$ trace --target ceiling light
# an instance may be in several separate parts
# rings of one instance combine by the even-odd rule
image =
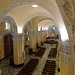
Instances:
[[[32,5],[32,7],[38,7],[38,5]]]

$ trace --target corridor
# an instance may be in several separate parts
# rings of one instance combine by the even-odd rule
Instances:
[[[52,48],[56,48],[56,46],[54,44],[53,46],[49,44],[44,43],[46,44],[42,45],[42,47],[46,47],[46,50],[42,57],[37,57],[33,54],[34,55],[25,54],[25,60],[24,58],[25,63],[24,61],[25,65],[26,65],[26,64],[29,60],[33,58],[34,60],[35,58],[39,59],[39,62],[32,74],[33,75],[41,75],[42,73],[42,71],[44,67],[47,60],[53,60],[57,62],[57,57],[54,59],[48,58],[48,55],[51,49]],[[18,68],[12,67],[14,66],[9,66],[9,60],[7,59],[5,59],[1,61],[0,64],[0,69],[2,70],[2,74],[5,75],[17,75],[18,73],[22,68],[23,67]],[[55,75],[59,75],[57,74],[58,72],[57,71],[58,65],[57,63]],[[25,51],[27,49],[26,47]]]
[[[75,75],[75,0],[0,0],[0,75],[1,75],[1,71],[3,75],[25,75],[23,74],[30,75],[69,75]],[[58,46],[54,45],[57,44]]]
[[[26,61],[27,63],[31,58],[35,58],[39,59],[39,63],[33,73],[33,75],[41,75],[42,70],[46,62],[46,60],[50,60],[48,57],[49,51],[50,53],[51,48],[53,48],[55,47],[48,44],[43,44],[45,45],[41,47],[46,47],[46,50],[43,56],[42,55],[42,59],[41,57],[36,57],[33,55],[26,55],[25,57],[25,61],[24,59],[26,65]],[[9,60],[7,59],[5,59],[1,61],[0,64],[0,68],[2,71],[3,75],[17,75],[18,71],[20,71],[22,67],[20,68],[15,68],[11,66],[9,66]]]

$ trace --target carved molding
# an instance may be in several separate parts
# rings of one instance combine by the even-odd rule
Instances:
[[[67,60],[71,62],[71,64],[74,64],[75,63],[73,57],[72,53],[68,53],[60,51],[59,54],[60,52],[60,58],[61,56],[63,60],[66,61],[67,61]]]
[[[70,46],[70,41],[63,41],[65,42],[61,41],[58,41],[60,45],[61,49],[60,47],[61,51],[64,51],[71,52],[71,46],[70,48],[71,44]]]
[[[23,5],[32,5],[36,3],[28,2],[22,2],[20,3],[15,3],[17,4],[13,5],[12,6],[7,8],[3,13],[3,14],[0,15],[0,24],[2,20],[9,11],[15,7],[17,7]]]
[[[71,17],[69,18],[74,19],[74,12],[73,1],[71,0],[65,0],[64,3],[63,8],[65,13],[68,18]]]
[[[30,37],[35,36],[37,35],[36,31],[30,31],[29,34]]]
[[[5,17],[2,22],[8,22],[12,28],[13,32],[13,33],[17,33],[17,25],[13,18],[9,16],[5,16]]]
[[[26,34],[12,34],[13,36],[13,41],[15,41],[15,42],[19,40],[24,40],[25,35],[24,37],[24,35]]]

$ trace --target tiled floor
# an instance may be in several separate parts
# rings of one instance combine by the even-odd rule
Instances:
[[[39,63],[33,73],[33,75],[41,75],[42,71],[47,59],[49,60],[53,60],[55,59],[52,59],[48,58],[48,55],[51,49],[52,48],[56,47],[48,44],[44,44],[43,47],[46,47],[46,50],[43,56],[41,57],[43,58],[37,57],[36,57],[33,55],[28,55],[26,52],[25,57],[25,61],[24,59],[25,65],[30,59],[31,58],[38,58],[39,59]],[[7,59],[5,59],[1,61],[0,64],[0,68],[3,74],[4,75],[17,75],[17,74],[21,69],[23,67],[17,68],[16,68],[12,66],[9,65],[9,60]],[[25,51],[27,49],[26,47]],[[57,75],[57,73],[55,74]],[[56,61],[57,60],[55,60],[55,61]],[[56,70],[56,72],[57,72],[57,71]]]
[[[12,66],[9,65],[9,60],[7,59],[5,59],[1,61],[0,64],[0,68],[2,72],[3,75],[16,75],[16,73],[22,68],[16,68]]]

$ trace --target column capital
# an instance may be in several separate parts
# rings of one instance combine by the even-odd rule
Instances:
[[[39,35],[43,33],[40,31],[37,32]]]
[[[24,40],[24,36],[25,34],[24,33],[20,34],[16,33],[17,34],[12,34],[13,36],[13,40],[15,41],[20,40]]]
[[[29,32],[29,36],[33,37],[31,36],[36,36],[37,35],[36,31],[31,31]]]

